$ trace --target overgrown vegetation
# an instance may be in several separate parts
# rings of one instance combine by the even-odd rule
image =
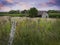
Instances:
[[[14,39],[13,45],[60,45],[60,19],[37,19],[39,18],[35,19],[31,18],[33,19],[28,19],[18,22],[16,29],[16,31]]]
[[[26,18],[22,19],[24,18],[21,19],[21,16],[18,21],[18,18],[16,18],[17,23],[16,28],[15,35],[13,43],[13,45],[60,45],[60,19],[52,19],[54,18],[50,19],[47,19],[43,18],[45,19],[39,18]],[[0,18],[0,45],[7,45],[8,43],[9,36],[11,27],[10,23],[11,24],[9,20],[7,21],[2,18]],[[3,20],[2,21],[2,19],[3,19]]]
[[[8,21],[3,19],[2,20],[0,16],[0,45],[7,45],[9,36],[10,30],[11,24],[10,26],[10,21]]]

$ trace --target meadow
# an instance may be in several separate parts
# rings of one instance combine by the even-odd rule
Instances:
[[[18,20],[18,23],[16,27],[16,31],[13,43],[13,45],[60,45],[60,19],[47,19],[43,18],[45,19],[37,18],[24,18],[26,19],[21,18],[24,19],[19,22]]]
[[[14,38],[13,43],[12,45],[60,45],[60,19],[56,18],[58,19],[54,18],[35,18],[23,17],[12,17],[13,20],[15,18],[15,21],[17,21],[15,34]],[[11,26],[11,23],[9,19],[6,21],[2,21],[2,19],[4,20],[6,20],[2,18],[0,22],[0,45],[7,45],[8,44],[8,40]],[[5,24],[5,22],[6,22],[6,23]]]
[[[9,37],[10,29],[11,25],[10,24],[9,18],[5,16],[4,17],[0,17],[0,45],[7,45]]]

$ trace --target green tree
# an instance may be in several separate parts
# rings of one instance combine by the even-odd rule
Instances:
[[[25,10],[21,11],[22,14],[26,14],[27,12],[27,10]]]
[[[11,14],[19,14],[21,12],[18,10],[12,10],[8,12]]]
[[[29,16],[32,17],[36,17],[38,13],[38,10],[37,9],[33,7],[34,8],[30,8],[29,12]]]
[[[29,10],[22,10],[21,13],[22,14],[28,17],[29,15]]]

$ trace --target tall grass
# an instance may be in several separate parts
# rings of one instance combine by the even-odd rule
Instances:
[[[23,18],[19,18],[20,19],[16,18],[16,20],[18,20],[16,25],[15,37],[14,37],[13,45],[60,45],[60,19],[24,18],[24,17]],[[10,24],[11,24],[9,20],[7,21],[2,18],[1,20],[1,17],[0,17],[0,45],[7,45],[8,44],[9,34],[10,34],[11,25]],[[23,19],[24,18],[24,19]],[[2,19],[3,19],[3,20]]]
[[[34,19],[28,19],[18,22],[16,27],[16,31],[14,39],[13,45],[60,45],[60,20],[58,19],[54,20],[56,19],[50,19],[52,20],[48,19],[38,19],[40,18],[36,19],[32,20]]]
[[[2,19],[0,18],[0,45],[7,45],[8,42],[9,34],[10,33],[10,22],[6,20],[4,20],[4,18],[3,18]],[[3,20],[2,20],[3,19]]]

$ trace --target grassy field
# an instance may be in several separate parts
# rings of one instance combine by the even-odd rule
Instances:
[[[14,39],[13,45],[60,45],[60,19],[48,19],[34,18],[18,18],[17,22],[18,20],[17,24],[16,31]],[[16,17],[16,19],[17,19],[17,18]],[[20,19],[20,20],[19,21],[19,19]]]
[[[26,15],[22,14],[0,14],[0,16],[6,16],[17,17],[24,17]]]
[[[49,17],[54,18],[60,18],[60,13],[49,13]]]
[[[5,17],[0,17],[0,45],[7,45],[9,36],[10,30],[10,26],[11,28],[10,22],[8,17],[4,16]]]
[[[25,17],[12,17],[13,20],[15,18],[15,21],[17,21],[15,34],[14,38],[13,43],[12,45],[60,45],[60,19],[50,18],[46,18],[48,19],[44,18],[43,19],[41,18],[32,18],[26,17],[28,18]],[[11,24],[9,19],[3,17],[1,18],[0,16],[0,45],[7,45],[8,44],[8,40],[10,31]],[[3,18],[4,18],[4,19],[3,20]]]

